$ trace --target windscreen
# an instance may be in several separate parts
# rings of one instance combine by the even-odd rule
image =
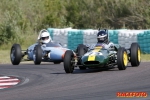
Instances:
[[[50,42],[46,44],[46,47],[63,47],[58,43]]]

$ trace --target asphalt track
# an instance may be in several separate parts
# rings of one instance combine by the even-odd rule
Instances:
[[[40,65],[35,65],[32,63],[26,63],[28,64],[21,63],[20,65],[16,66],[8,64],[0,65],[0,75],[9,76],[13,76],[19,78],[21,82],[17,85],[14,86],[10,88],[0,90],[0,100],[150,100],[150,62],[142,62],[140,66],[138,67],[132,67],[129,65],[127,69],[123,71],[119,71],[117,68],[109,70],[105,70],[99,69],[98,70],[94,69],[80,70],[76,67],[73,74],[66,74],[63,67],[63,63],[56,65],[58,64],[55,65],[51,63],[43,63]],[[123,97],[121,98],[116,96],[117,92],[145,92],[149,95],[146,97],[129,97],[131,98]]]

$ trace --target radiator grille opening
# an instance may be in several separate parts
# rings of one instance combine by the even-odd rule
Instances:
[[[99,64],[99,62],[97,61],[87,61],[83,63],[86,65],[95,64]]]

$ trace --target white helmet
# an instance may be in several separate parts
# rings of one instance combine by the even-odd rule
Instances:
[[[45,30],[41,30],[40,33],[40,39],[42,43],[47,43],[51,41],[51,39],[50,35],[48,31],[44,29]]]

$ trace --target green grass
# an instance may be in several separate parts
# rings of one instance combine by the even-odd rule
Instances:
[[[29,46],[37,41],[38,34],[33,34],[25,35],[27,34],[23,34],[18,38],[21,38],[20,41],[16,42],[15,41],[7,43],[7,44],[0,45],[0,50],[10,50],[12,45],[15,43],[20,44],[20,45],[23,51],[24,50],[28,48],[26,47],[30,47]]]
[[[10,50],[0,50],[0,64],[10,64],[11,63],[10,60]],[[142,62],[145,62],[150,61],[150,54],[142,54],[141,57]]]
[[[142,62],[146,61],[150,61],[150,54],[142,54],[141,57]]]
[[[10,63],[10,50],[0,50],[0,64],[5,64]]]
[[[16,42],[9,42],[6,46],[6,44],[0,46],[0,64],[6,64],[10,63],[10,50],[13,44],[16,43]],[[26,50],[30,45],[34,44],[37,40],[38,34],[32,34],[28,35],[24,34],[26,35],[22,35],[19,37],[23,39],[22,40],[21,42],[17,42],[19,44],[20,44],[22,50]]]

